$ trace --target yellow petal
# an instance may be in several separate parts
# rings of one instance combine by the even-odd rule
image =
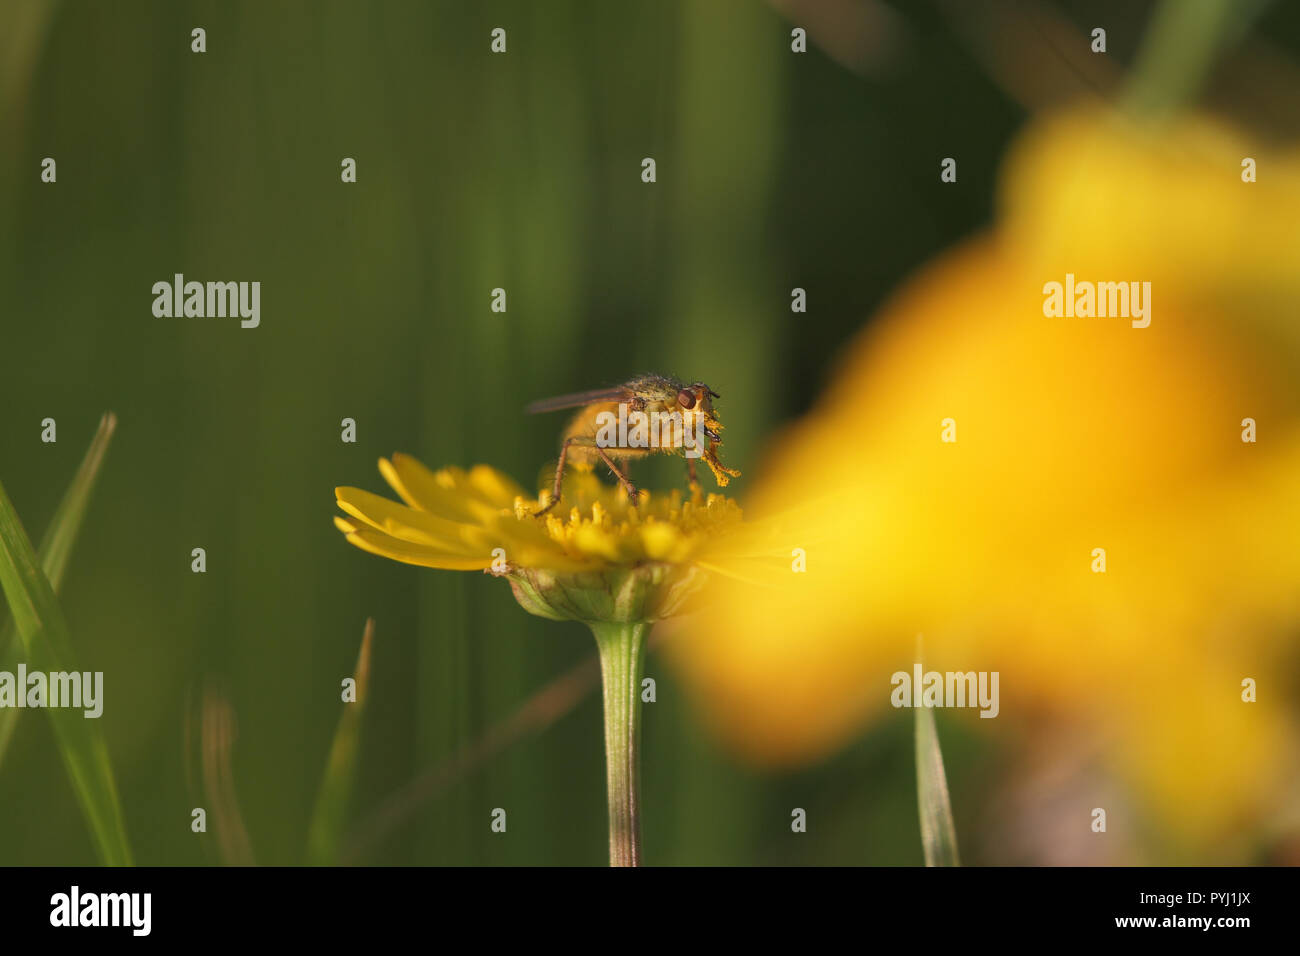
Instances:
[[[478,528],[446,520],[425,512],[412,509],[361,489],[342,487],[336,489],[337,504],[350,515],[391,536],[408,542],[466,555],[489,554],[498,543]]]
[[[491,566],[493,556],[478,558],[452,553],[399,540],[375,530],[362,529],[347,535],[349,542],[364,551],[404,563],[427,567],[451,570],[481,570]]]
[[[471,489],[463,470],[448,468],[435,473],[409,455],[395,454],[391,462],[382,458],[378,465],[383,476],[408,505],[452,521],[478,523],[499,509],[479,493],[466,494]]]

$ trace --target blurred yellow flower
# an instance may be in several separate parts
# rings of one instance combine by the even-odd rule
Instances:
[[[1300,326],[1291,310],[1300,294],[1300,151],[1251,142],[1244,134],[1208,116],[1187,113],[1160,123],[1139,123],[1123,113],[1096,109],[1050,116],[1029,127],[1004,164],[1000,202],[1000,234],[1025,265],[1052,274],[1067,264],[1075,274],[1111,276],[1140,275],[1176,298],[1186,294],[1215,307],[1215,318],[1268,324],[1289,337],[1296,355],[1300,357]]]
[[[1275,157],[1259,163],[1259,183],[1242,182],[1241,157],[1264,155],[1234,134],[1198,119],[1148,132],[1110,114],[1088,113],[1043,120],[1014,149],[1004,183],[1003,218],[995,232],[945,256],[911,281],[860,338],[819,406],[778,440],[746,503],[750,569],[715,588],[701,613],[675,621],[669,649],[720,735],[756,761],[798,763],[827,754],[888,707],[891,673],[910,669],[916,634],[924,633],[927,668],[1001,672],[1001,716],[971,723],[1011,741],[1055,715],[1087,725],[1099,759],[1126,780],[1185,846],[1207,846],[1276,805],[1295,774],[1294,681],[1283,678],[1300,620],[1300,396],[1291,381],[1300,345],[1293,337],[1300,296],[1300,166]],[[1044,287],[1069,273],[1089,281],[1151,281],[1151,324],[1137,329],[1126,318],[1046,317]],[[1096,796],[1077,793],[1084,827]],[[1258,683],[1258,702],[1243,702],[1245,679]],[[788,556],[801,548],[805,572]]]

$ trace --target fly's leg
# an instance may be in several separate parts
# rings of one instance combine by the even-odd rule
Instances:
[[[687,461],[689,484],[689,488],[692,497],[692,501],[698,503],[702,497],[702,488],[697,476],[696,462],[695,458],[687,457]]]
[[[595,447],[598,454],[624,488],[628,496],[630,504],[636,506],[639,492],[635,485],[618,468],[613,460],[603,448],[597,445]]]
[[[638,489],[617,466],[605,450],[596,444],[594,439],[583,436],[573,436],[563,441],[556,471],[551,501],[544,507],[534,512],[533,517],[539,517],[550,511],[560,502],[563,476],[569,447],[573,444],[594,448],[599,456],[609,468],[615,477],[627,492],[630,502],[635,505],[638,498]]]
[[[576,436],[565,440],[562,444],[556,470],[551,501],[544,507],[533,513],[533,517],[539,517],[545,514],[555,507],[560,502],[562,481],[567,454],[570,445],[576,442],[580,439]]]

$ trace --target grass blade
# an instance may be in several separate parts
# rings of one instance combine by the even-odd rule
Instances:
[[[84,519],[92,492],[117,423],[114,413],[108,411],[103,416],[87,451],[52,520],[40,545],[41,567],[54,590],[60,587],[74,545]]]
[[[344,823],[354,781],[361,723],[367,698],[371,649],[374,627],[374,619],[367,619],[355,670],[356,697],[354,702],[346,704],[337,728],[308,834],[308,863],[315,865],[334,864],[339,858]]]
[[[225,693],[210,683],[203,691],[200,715],[200,748],[202,787],[205,802],[210,812],[220,862],[228,866],[252,866],[256,864],[249,835],[244,821],[235,787],[233,767],[233,748],[237,733],[237,723],[234,709]]]
[[[30,541],[4,489],[0,483],[0,580],[25,652],[34,669],[45,673],[72,669],[71,645],[66,622],[49,583],[38,562]],[[49,708],[59,749],[102,862],[111,865],[130,865],[131,857],[120,804],[104,739],[96,723],[75,709]]]
[[[73,546],[79,533],[96,480],[116,425],[116,417],[109,411],[103,417],[77,472],[67,490],[41,543],[38,553],[41,567],[55,594],[59,591]],[[0,670],[12,673],[24,656],[14,624],[11,619],[0,632]],[[22,710],[15,708],[0,709],[0,765],[3,760]]]
[[[925,706],[917,706],[915,710],[915,740],[918,800],[921,834],[926,866],[959,866],[956,837],[944,767],[932,709]]]

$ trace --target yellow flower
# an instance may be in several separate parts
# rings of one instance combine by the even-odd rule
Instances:
[[[634,866],[641,863],[639,793],[640,687],[645,637],[651,623],[679,612],[710,574],[696,559],[703,543],[725,541],[741,524],[740,508],[721,494],[686,502],[679,491],[656,497],[643,490],[634,508],[623,491],[603,485],[590,470],[569,472],[561,499],[569,505],[567,518],[553,512],[535,516],[542,503],[501,473],[487,466],[432,472],[407,455],[379,461],[380,471],[402,500],[401,504],[353,487],[336,488],[337,504],[348,515],[334,520],[349,542],[366,551],[409,564],[456,570],[482,570],[507,579],[519,604],[541,618],[584,621],[596,639],[602,677],[611,865]]]
[[[591,621],[653,621],[674,614],[703,581],[704,573],[692,560],[704,540],[716,538],[740,523],[740,509],[727,497],[713,494],[700,501],[683,500],[680,490],[661,496],[642,491],[638,505],[630,508],[625,492],[601,483],[593,472],[573,471],[567,476],[562,499],[569,507],[534,518],[540,501],[498,470],[480,464],[467,471],[452,467],[433,472],[409,456],[399,454],[379,461],[379,469],[402,503],[353,487],[336,488],[337,505],[348,515],[334,520],[349,542],[365,551],[406,563],[450,570],[482,570],[507,579],[523,608],[542,617]]]
[[[971,724],[1010,743],[1044,729],[1048,715],[1086,727],[1094,759],[1130,785],[1146,811],[1188,849],[1230,844],[1237,859],[1249,849],[1242,822],[1259,829],[1295,774],[1294,669],[1300,600],[1300,398],[1292,384],[1300,340],[1274,321],[1300,309],[1297,165],[1262,161],[1259,184],[1240,181],[1240,157],[1267,155],[1240,138],[1192,121],[1148,136],[1117,117],[1084,115],[1044,121],[1014,153],[999,230],[941,258],[905,287],[855,345],[835,382],[809,417],[789,430],[749,491],[745,537],[770,560],[747,579],[721,581],[700,613],[671,622],[679,635],[666,644],[715,728],[739,750],[759,761],[795,764],[825,755],[890,710],[891,673],[910,669],[916,634],[924,634],[928,669],[1001,672],[1001,715]],[[1152,281],[1151,325],[1135,329],[1126,318],[1046,317],[1043,286],[1068,272],[1089,281]],[[807,552],[803,574],[769,559],[797,548]],[[1080,820],[1098,803],[1100,789],[1076,794]],[[1246,678],[1271,691],[1243,701]]]
[[[1300,292],[1300,151],[1263,144],[1208,116],[1185,113],[1158,123],[1142,123],[1120,112],[1090,108],[1042,118],[1016,143],[1005,162],[999,199],[1000,231],[1018,258],[1050,274],[1067,267],[1081,277],[1142,277],[1164,296],[1194,297],[1289,337],[1293,356],[1300,345],[1300,330],[1292,309]]]

